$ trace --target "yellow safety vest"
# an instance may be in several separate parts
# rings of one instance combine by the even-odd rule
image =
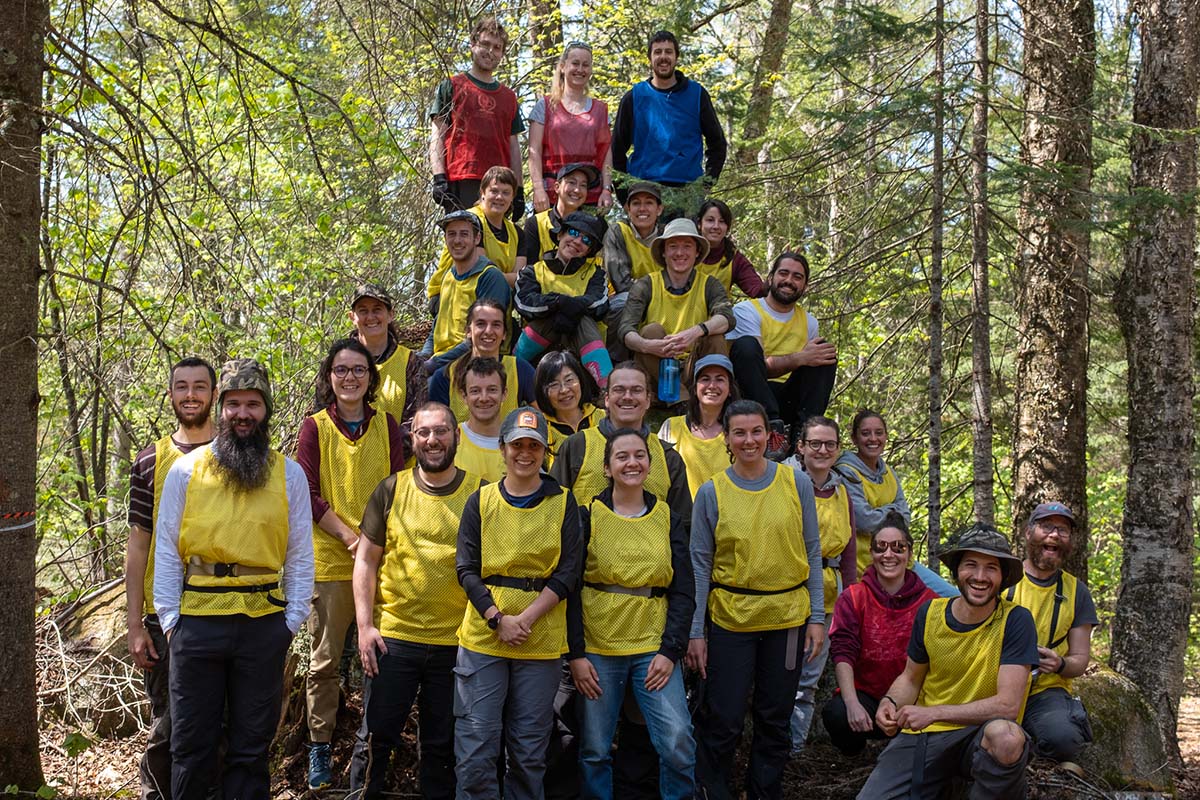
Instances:
[[[326,409],[312,415],[317,427],[320,456],[319,492],[342,522],[357,531],[370,496],[379,483],[391,473],[390,442],[386,415],[378,412],[366,424],[367,428],[357,440],[349,440],[338,428]],[[353,555],[338,538],[322,529],[314,520],[313,531],[315,581],[351,581],[353,570]]]
[[[716,278],[723,286],[727,294],[731,293],[732,285],[732,248],[727,247],[725,255],[717,262],[709,264],[702,261],[696,264],[696,268],[699,273]]]
[[[653,274],[661,268],[654,262],[650,246],[643,244],[639,239],[636,231],[631,224],[623,221],[617,223],[625,243],[627,254],[630,260],[631,268],[631,275],[633,280]]]
[[[1057,580],[1049,586],[1041,586],[1031,581],[1027,575],[1022,575],[1022,580],[1005,592],[1006,599],[1026,608],[1031,612],[1038,632],[1039,645],[1052,650],[1061,657],[1066,657],[1069,648],[1068,635],[1074,621],[1078,580],[1072,575],[1061,570]],[[1073,681],[1058,674],[1039,672],[1033,679],[1030,696],[1052,688],[1061,688],[1071,693]]]
[[[506,393],[501,405],[501,418],[505,417],[518,406],[519,392],[519,380],[516,356],[506,355],[501,357],[501,361],[504,368]],[[456,367],[460,361],[456,360],[446,366],[446,376],[448,383],[448,391],[449,405],[457,420],[462,421],[469,419],[469,411],[465,400],[456,387]]]
[[[801,351],[808,342],[808,316],[806,311],[798,306],[794,307],[791,322],[779,322],[764,305],[765,301],[759,298],[749,300],[760,319],[762,348],[765,356],[785,355]],[[791,372],[770,378],[771,382],[786,382]]]
[[[544,498],[532,508],[516,508],[503,499],[498,483],[491,483],[479,489],[481,532],[481,578],[500,576],[523,579],[546,579],[551,575],[560,558],[562,527],[566,510],[566,491]],[[509,658],[528,659],[558,659],[566,650],[566,627],[565,602],[559,602],[535,624],[529,637],[522,646],[510,646],[502,643],[473,605],[467,605],[458,633],[460,646],[477,653]],[[541,592],[502,586],[489,586],[495,606],[506,615],[519,614],[532,604]]]
[[[155,442],[155,466],[153,478],[153,507],[151,511],[152,528],[146,568],[143,584],[144,596],[143,612],[148,616],[156,613],[153,603],[153,586],[156,533],[153,527],[153,520],[159,507],[163,485],[170,467],[185,454],[176,445],[172,437],[168,435]]]
[[[708,320],[710,316],[705,299],[705,285],[708,276],[696,274],[690,288],[682,295],[673,294],[667,290],[663,270],[650,275],[652,291],[651,298],[646,310],[645,322],[657,322],[662,325],[667,335],[678,333]],[[684,361],[689,354],[684,353],[680,358]]]
[[[556,273],[547,267],[545,261],[539,261],[533,266],[535,277],[543,294],[556,293],[571,297],[580,297],[584,296],[591,278],[600,267],[598,259],[592,257],[580,269],[570,275]]]
[[[576,431],[570,431],[569,426],[556,420],[550,412],[543,412],[548,422],[549,442],[547,460],[548,468],[552,465],[559,446],[574,432],[593,428],[606,417],[606,411],[587,402],[583,409],[583,416]]]
[[[480,486],[480,477],[467,472],[456,492],[444,496],[430,495],[416,486],[412,469],[397,474],[392,503],[386,526],[386,543],[379,569],[374,613],[375,623],[383,636],[430,645],[457,645],[457,630],[467,607],[467,598],[456,578],[456,546],[460,519],[467,500]]]
[[[833,558],[842,553],[854,533],[851,529],[848,493],[844,484],[838,484],[835,488],[834,494],[826,498],[816,495],[815,500],[823,558]],[[827,620],[832,621],[833,607],[839,593],[840,569],[832,567],[824,567],[823,579],[824,591],[824,601]]]
[[[660,646],[667,615],[666,589],[673,578],[670,542],[670,509],[664,501],[657,502],[648,513],[638,518],[623,518],[601,502],[593,501],[591,505],[591,527],[581,593],[582,614],[587,652],[609,656],[623,656],[656,652]],[[604,590],[596,585],[614,585],[632,589],[652,588],[652,596],[644,597]]]
[[[479,218],[483,229],[482,242],[484,251],[488,259],[506,273],[515,271],[518,254],[518,233],[515,225],[505,216],[504,224],[507,235],[507,242],[501,242],[494,234],[486,218],[486,214],[480,206],[476,205],[468,209]],[[433,298],[440,294],[443,279],[447,270],[452,267],[453,261],[447,248],[443,246],[437,266],[427,285],[428,297]]]
[[[709,439],[700,439],[691,432],[684,415],[668,419],[670,430],[675,439],[674,446],[685,464],[690,493],[694,499],[697,492],[702,485],[716,474],[728,467],[731,463],[723,435]]]
[[[277,452],[271,451],[270,473],[264,486],[250,491],[233,490],[227,484],[209,448],[196,459],[187,487],[179,535],[179,553],[185,566],[193,556],[207,563],[231,563],[249,567],[272,569],[276,573],[226,577],[195,575],[186,578],[179,611],[185,615],[213,616],[241,614],[256,618],[283,611],[287,604],[278,581],[286,556],[289,531],[289,513],[286,481],[285,458]]]
[[[996,695],[1004,632],[1009,615],[1016,605],[1000,598],[996,612],[985,622],[965,633],[952,630],[946,620],[947,606],[954,598],[938,598],[931,601],[926,612],[923,644],[930,658],[928,671],[915,704],[927,707],[964,704]],[[963,724],[938,721],[919,732],[931,733],[961,729]],[[1019,724],[1023,717],[1025,702],[1024,697],[1016,720]],[[906,729],[905,733],[918,733]]]
[[[552,208],[535,214],[535,220],[539,242],[539,260],[541,255],[556,248],[556,243],[552,237],[550,215]]]
[[[391,414],[398,424],[404,422],[404,413],[407,396],[407,370],[412,353],[409,348],[397,343],[392,354],[384,361],[375,363],[380,376],[380,380],[373,405],[379,412]]]
[[[608,488],[609,480],[604,473],[603,455],[607,439],[597,426],[583,431],[585,446],[583,461],[573,486],[572,491],[578,502],[590,503],[593,498]],[[656,436],[649,436],[647,442],[650,459],[650,468],[644,488],[660,500],[666,501],[666,497],[671,481],[666,465],[665,452],[661,443]]]
[[[714,550],[709,610],[713,622],[728,630],[746,632],[784,629],[803,625],[810,615],[811,608],[806,583],[809,572],[804,536],[803,515],[792,468],[778,467],[771,483],[763,490],[749,491],[738,487],[724,470],[713,477],[719,519],[714,534]],[[737,588],[778,593],[759,595],[738,593]]]
[[[494,450],[482,447],[473,442],[464,428],[465,423],[460,423],[460,432],[459,441],[454,463],[459,468],[480,476],[491,484],[500,480],[505,473],[505,466],[502,454],[498,448]]]
[[[466,330],[468,310],[477,298],[477,287],[479,279],[489,270],[501,271],[493,264],[488,264],[485,268],[460,279],[453,269],[448,270],[443,277],[440,295],[440,306],[434,329],[434,353],[439,356],[464,340]]]
[[[886,466],[882,480],[877,483],[851,464],[841,464],[854,472],[861,480],[866,501],[873,508],[879,508],[895,501],[898,495],[898,481],[890,466]],[[856,536],[856,550],[858,574],[860,577],[873,562],[870,548],[871,530],[858,530]]]

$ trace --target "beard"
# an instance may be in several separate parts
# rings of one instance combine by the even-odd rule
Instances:
[[[436,454],[429,454],[422,448],[415,449],[415,460],[420,469],[428,473],[441,473],[453,466],[457,450],[457,443],[453,443]]]
[[[213,404],[211,399],[202,409],[196,412],[185,412],[178,406],[172,404],[172,409],[175,417],[180,426],[186,430],[191,430],[202,428],[209,420]]]
[[[960,592],[960,596],[967,605],[975,607],[985,607],[991,605],[996,602],[1001,590],[997,587],[994,591],[988,593],[987,597],[981,601],[977,601],[972,598],[968,589],[965,584],[956,582],[956,585]]]
[[[1038,570],[1049,571],[1056,571],[1061,568],[1064,561],[1070,553],[1070,549],[1060,545],[1056,554],[1047,554],[1044,545],[1030,541],[1027,546],[1029,559]]]
[[[799,298],[799,293],[794,289],[790,287],[777,287],[771,284],[768,288],[768,292],[771,298],[782,305],[791,305],[797,302]]]
[[[232,488],[240,490],[251,490],[261,488],[266,484],[270,472],[271,458],[268,423],[270,419],[264,419],[246,436],[239,436],[225,419],[221,418],[216,422],[217,434],[211,445],[213,456],[224,482]]]

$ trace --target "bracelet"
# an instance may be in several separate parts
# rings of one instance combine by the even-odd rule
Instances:
[[[885,694],[880,700],[881,703],[884,700],[890,701],[897,710],[899,707],[898,703],[891,697],[889,695]]]
[[[1055,669],[1055,674],[1061,674],[1065,668],[1066,664],[1066,660],[1064,656],[1060,656],[1060,662],[1059,666]]]
[[[705,322],[702,322],[697,324],[702,331],[703,335],[707,337],[710,335],[709,330]]]

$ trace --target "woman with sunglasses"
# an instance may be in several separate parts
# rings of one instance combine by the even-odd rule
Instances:
[[[613,206],[611,138],[607,104],[589,96],[589,86],[592,75],[592,48],[584,42],[572,41],[567,44],[556,65],[550,94],[539,98],[528,116],[529,132],[528,166],[533,188],[534,209],[538,212],[546,211],[557,202],[556,174],[564,166],[579,162],[592,164],[600,174],[599,184],[588,191],[585,202],[604,210]]]
[[[559,444],[573,433],[595,427],[605,416],[604,408],[595,404],[600,394],[595,382],[579,360],[570,351],[558,350],[546,354],[539,363],[534,377],[534,390],[538,409],[545,415],[549,427],[551,460]]]
[[[522,269],[517,280],[516,305],[525,325],[515,347],[515,355],[535,364],[550,348],[568,349],[578,358],[600,388],[605,388],[612,365],[599,325],[606,315],[608,305],[605,273],[596,255],[601,247],[606,225],[601,218],[581,212],[573,212],[564,218],[556,247],[543,255],[539,261]]]
[[[860,582],[848,587],[836,601],[830,635],[830,652],[834,662],[838,690],[822,710],[823,721],[834,745],[849,756],[861,753],[868,739],[887,738],[874,722],[879,703],[906,664],[908,643],[917,611],[925,602],[938,596],[908,566],[914,542],[903,515],[890,509],[870,536],[871,563]]]
[[[748,298],[766,297],[767,287],[751,262],[739,249],[730,235],[734,222],[733,214],[729,206],[722,200],[710,198],[702,204],[695,220],[699,231],[709,243],[709,251],[697,265],[698,271],[715,277],[721,282],[727,293],[731,292],[732,286],[736,284]]]
[[[697,779],[712,798],[733,798],[740,792],[733,784],[734,753],[743,733],[748,702],[753,715],[754,729],[745,783],[748,797],[781,798],[783,772],[791,749],[789,724],[803,662],[816,658],[824,643],[823,575],[820,566],[820,540],[812,483],[802,472],[764,458],[770,422],[760,403],[744,400],[729,405],[724,420],[725,440],[734,462],[701,487],[694,502],[690,545],[697,596],[686,663],[707,679],[705,695],[697,717]]]
[[[843,480],[832,468],[840,453],[839,441],[840,431],[837,421],[821,416],[811,416],[804,422],[799,435],[798,448],[803,460],[803,466],[813,484],[821,546],[824,592],[825,625],[827,632],[836,600],[844,588],[856,582],[857,577],[854,509]],[[815,658],[805,663],[800,679],[791,724],[793,754],[803,749],[814,714],[816,689],[828,657],[829,645],[827,637],[824,645]]]
[[[405,457],[399,425],[389,413],[380,413],[371,405],[381,379],[369,351],[356,337],[334,341],[317,374],[317,410],[302,421],[298,439],[297,460],[308,478],[312,511],[315,576],[313,611],[307,623],[313,641],[307,681],[307,721],[312,743],[309,754],[309,785],[314,789],[331,784],[331,744],[339,701],[338,670],[348,628],[355,622],[352,582],[354,554],[359,538],[359,525],[371,494],[382,479],[403,468]]]

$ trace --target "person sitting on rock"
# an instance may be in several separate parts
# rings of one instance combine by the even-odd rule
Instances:
[[[617,359],[619,347],[621,361],[628,357],[624,344],[616,341],[615,333],[630,290],[635,280],[648,276],[658,270],[651,253],[651,247],[660,232],[659,220],[663,213],[662,188],[652,182],[638,181],[628,186],[623,207],[626,217],[610,227],[605,235],[603,261],[609,282],[609,323],[610,332],[608,344],[610,355]]]

